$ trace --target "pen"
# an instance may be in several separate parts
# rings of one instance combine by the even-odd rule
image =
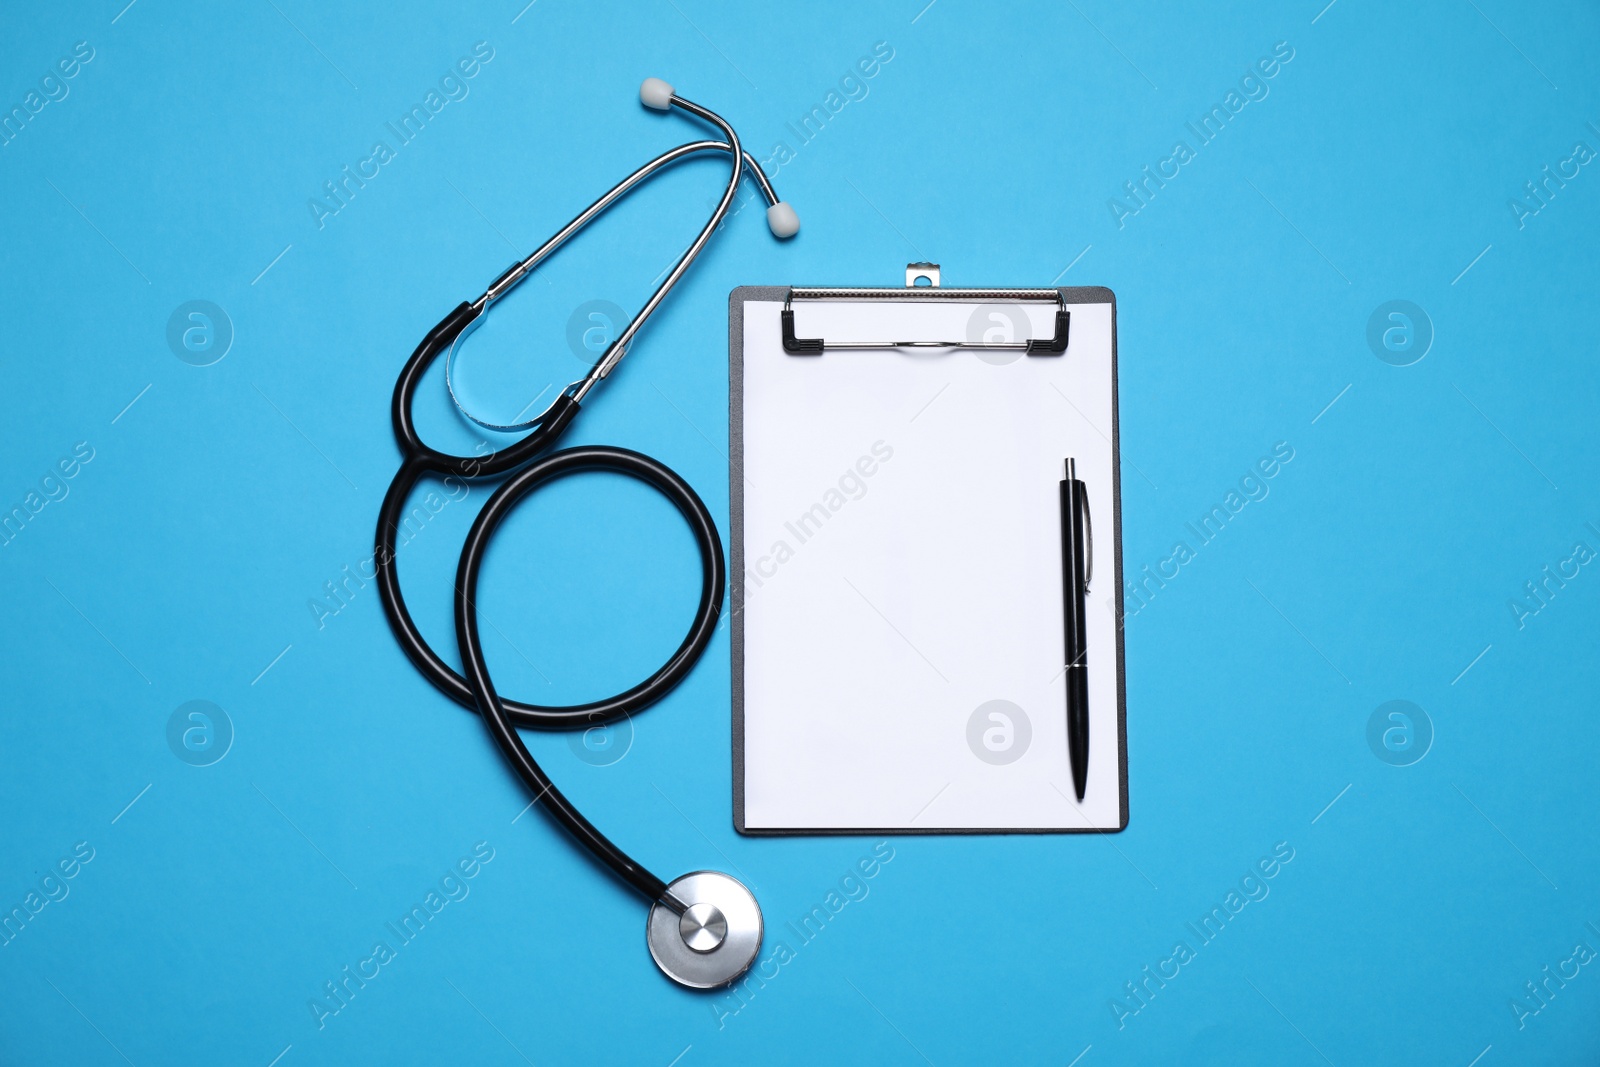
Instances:
[[[1080,802],[1084,799],[1089,759],[1089,717],[1087,671],[1086,598],[1092,571],[1092,528],[1085,484],[1076,478],[1074,460],[1065,459],[1065,477],[1060,483],[1061,533],[1063,572],[1063,593],[1065,676],[1068,752],[1076,796]]]

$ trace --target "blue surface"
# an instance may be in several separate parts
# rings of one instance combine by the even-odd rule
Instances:
[[[0,505],[24,508],[0,548],[6,614],[0,908],[23,909],[0,948],[0,1061],[7,1063],[918,1063],[1589,1063],[1600,1046],[1600,863],[1592,832],[1600,591],[1593,315],[1600,172],[1573,157],[1600,151],[1599,15],[1586,5],[1301,0],[1148,13],[1098,0],[1006,13],[949,0],[752,12],[734,3],[397,5],[342,12],[298,0],[222,5],[113,1],[12,9],[0,29],[0,105],[23,108],[0,151],[7,389],[0,396]],[[635,87],[652,72],[732,118],[805,222],[792,245],[772,241],[754,209],[733,219],[578,422],[571,439],[637,447],[679,469],[726,524],[726,294],[739,283],[894,283],[907,259],[939,260],[950,284],[1107,284],[1119,294],[1125,563],[1132,580],[1188,542],[1193,555],[1126,620],[1131,826],[1107,838],[902,838],[811,942],[788,931],[874,850],[872,839],[742,840],[730,828],[726,628],[683,688],[636,720],[625,757],[597,767],[557,734],[528,742],[592,818],[658,871],[730,867],[758,891],[769,921],[767,978],[741,1002],[672,988],[645,956],[642,908],[534,813],[477,723],[418,678],[389,634],[373,587],[350,578],[337,613],[310,605],[369,558],[375,510],[398,461],[386,413],[393,376],[425,330],[624,173],[698,128],[639,108]],[[556,702],[631,684],[676,644],[698,580],[690,540],[663,501],[600,476],[541,493],[506,526],[485,570],[486,637],[501,691]],[[671,173],[604,220],[501,311],[462,368],[462,390],[497,417],[580,365],[565,335],[588,300],[636,308],[715,194],[721,165],[706,160]],[[436,507],[400,560],[422,628],[453,656],[449,595],[458,546],[485,488]],[[1205,545],[1189,530],[1282,441],[1294,455]],[[168,318],[195,299],[224,309],[232,346],[195,352],[168,345]],[[307,204],[383,139],[393,153],[335,214]],[[434,372],[419,417],[432,441],[472,449]],[[1140,203],[1122,191],[1182,140],[1193,155]],[[347,966],[374,974],[334,1013],[309,1006]],[[406,145],[386,127],[437,88],[441,108]],[[385,925],[430,902],[439,910],[409,943]],[[1240,105],[1206,145],[1185,125]],[[839,106],[808,144],[785,124]],[[1368,320],[1392,299],[1423,308],[1403,320]],[[39,87],[81,40],[93,56]],[[207,722],[173,714],[196,699],[223,709]],[[481,41],[492,58],[441,82]],[[872,78],[840,81],[879,46]]]

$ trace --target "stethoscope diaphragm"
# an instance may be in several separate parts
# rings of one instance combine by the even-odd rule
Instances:
[[[751,891],[732,876],[713,871],[699,871],[680,877],[668,886],[667,892],[686,906],[681,915],[661,900],[651,905],[645,934],[651,956],[665,975],[679,984],[694,989],[714,989],[734,982],[750,968],[761,948],[764,928],[760,909]]]

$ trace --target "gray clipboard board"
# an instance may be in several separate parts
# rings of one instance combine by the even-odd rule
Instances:
[[[983,351],[829,350],[819,358],[782,351],[783,309],[795,289],[746,285],[730,293],[730,460],[733,809],[736,830],[751,836],[798,835],[1116,832],[1128,822],[1125,656],[1122,626],[1122,566],[1115,296],[1103,286],[1049,289],[1074,316],[1070,338],[1060,355]],[[1009,418],[1011,432],[1043,420],[1073,426],[1086,451],[1100,438],[1105,460],[1094,476],[1101,487],[1099,546],[1102,571],[1090,594],[1090,614],[1101,615],[1100,640],[1091,642],[1091,667],[1114,676],[1101,682],[1091,703],[1093,764],[1085,808],[1073,803],[1063,738],[1064,694],[1036,674],[1051,661],[1037,651],[1012,673],[1027,683],[986,701],[967,694],[914,645],[919,641],[949,649],[949,628],[934,627],[916,611],[894,620],[894,566],[867,568],[851,580],[857,561],[883,549],[883,531],[894,532],[895,508],[906,510],[919,485],[914,465],[903,462],[893,473],[903,483],[890,491],[890,460],[872,461],[872,444],[859,435],[842,446],[861,453],[849,489],[868,479],[859,472],[875,468],[883,488],[869,506],[870,490],[842,495],[845,501],[829,520],[827,547],[813,518],[777,536],[797,551],[780,565],[747,543],[749,535],[766,539],[753,523],[772,525],[774,514],[796,514],[769,499],[786,481],[805,477],[791,466],[797,456],[826,451],[848,434],[839,427],[863,416],[862,393],[900,412],[915,410],[911,426],[933,412],[949,420],[952,395],[983,407],[983,396],[998,387],[1014,394],[1001,402],[1042,413],[1038,419]],[[943,689],[925,670],[912,684],[924,686],[923,698],[861,700],[850,709],[851,689],[795,697],[769,674],[792,669],[802,688],[816,673],[804,665],[808,657],[826,656],[835,618],[846,628],[855,626],[884,652],[887,673],[920,671],[916,659],[945,681]],[[943,327],[915,328],[927,311],[926,292],[879,290],[857,302],[837,297],[846,315],[897,318],[883,339],[948,339],[951,310],[968,311],[959,290],[942,292]],[[1056,663],[1059,659],[1060,555],[1038,550],[1059,532],[1029,520],[1025,525],[1040,589],[1055,593],[1024,594],[1036,616],[1048,616],[1045,600],[1056,605]],[[1047,338],[1052,335],[1050,308],[1027,307],[1030,325],[1017,319],[1015,302],[974,299],[966,335],[992,321],[1002,333]],[[856,398],[848,414],[817,427],[812,442],[771,438],[785,429],[768,427],[810,403],[824,414],[842,391]],[[900,454],[909,457],[927,441],[946,444],[954,433],[985,433],[984,426],[962,426],[928,417]],[[1051,358],[1057,368],[1093,361],[1106,388],[1096,389],[1070,378],[1022,382],[1022,375],[1039,375]],[[809,338],[824,322],[795,303],[789,334]],[[832,596],[816,618],[831,624],[784,630],[816,605],[811,601]],[[850,779],[876,766],[879,783],[851,795]],[[827,738],[840,725],[842,712],[862,742]],[[1058,394],[1059,410],[1038,407],[1044,384]],[[870,718],[893,705],[902,721],[876,724]],[[860,320],[850,329],[819,331],[865,340]],[[843,378],[863,373],[876,376],[876,389]],[[1015,554],[1008,545],[1001,558],[982,565],[1005,568]],[[854,554],[846,542],[851,536],[867,538],[868,547]],[[1031,485],[1044,477],[1034,470],[1023,489],[1032,510]],[[1040,458],[1059,477],[1060,456]],[[1037,627],[1029,626],[1017,644],[1032,644]],[[951,628],[972,623],[956,611]],[[782,597],[772,595],[782,579],[790,580]],[[835,589],[835,576],[851,588],[850,595]],[[772,380],[788,372],[798,375],[792,383]],[[846,529],[842,517],[855,522],[854,533],[836,533]],[[806,435],[805,423],[794,423],[795,437]],[[930,375],[928,368],[941,366],[952,373]],[[830,374],[840,375],[836,389],[826,384]],[[947,401],[943,413],[932,407],[941,398]],[[897,447],[881,441],[878,454]],[[911,641],[902,630],[921,629]],[[1009,588],[1022,589],[1012,572]],[[1007,427],[989,427],[1003,438]],[[948,669],[960,678],[959,662]],[[952,379],[936,390],[940,376]],[[1054,493],[1054,481],[1039,490]],[[863,360],[881,361],[868,370]],[[903,365],[906,375],[888,373]]]

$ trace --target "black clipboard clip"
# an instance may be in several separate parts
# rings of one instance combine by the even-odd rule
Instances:
[[[906,348],[971,349],[1023,351],[1027,356],[1060,356],[1068,350],[1070,317],[1061,294],[1057,289],[981,288],[940,288],[940,266],[930,263],[907,264],[905,288],[847,288],[791,287],[787,292],[781,314],[782,344],[787,355],[816,356],[829,349],[888,350]],[[831,341],[821,338],[797,337],[793,304],[795,300],[888,301],[938,302],[943,301],[1047,302],[1055,305],[1054,336],[1014,341]]]

